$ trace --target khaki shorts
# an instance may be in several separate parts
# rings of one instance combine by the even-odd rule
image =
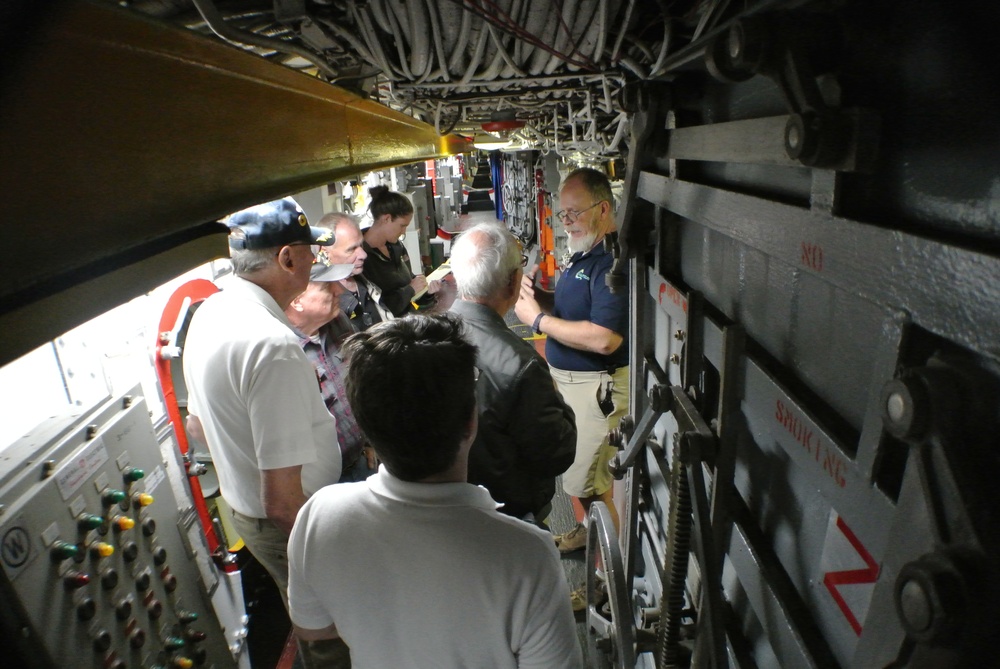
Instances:
[[[612,376],[606,372],[589,372],[567,371],[550,367],[551,374],[566,403],[572,408],[576,416],[577,438],[576,456],[572,465],[562,476],[563,488],[567,494],[580,498],[592,497],[606,493],[614,482],[608,466],[609,461],[619,450],[610,445],[607,438],[608,432],[618,426],[619,421],[628,412],[628,383],[629,367],[618,368]],[[610,382],[614,409],[606,417],[599,406],[599,399],[604,395]]]

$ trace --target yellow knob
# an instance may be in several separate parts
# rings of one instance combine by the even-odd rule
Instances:
[[[92,546],[92,550],[95,555],[102,558],[110,557],[115,552],[114,546],[104,542],[95,542]]]
[[[132,529],[135,525],[135,521],[131,518],[123,516],[118,516],[113,522],[115,527],[119,530],[128,530]]]
[[[151,505],[154,501],[154,497],[147,493],[141,493],[135,496],[135,504],[141,507],[145,507]]]
[[[192,660],[186,657],[179,657],[174,660],[174,666],[180,669],[190,669],[194,664]]]

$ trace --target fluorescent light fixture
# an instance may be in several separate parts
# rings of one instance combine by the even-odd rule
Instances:
[[[508,139],[491,134],[482,132],[477,132],[474,137],[474,145],[476,149],[487,151],[502,150],[509,147],[513,143]]]
[[[509,141],[497,140],[495,141],[478,141],[474,143],[475,148],[485,151],[503,150],[510,147],[512,143]]]

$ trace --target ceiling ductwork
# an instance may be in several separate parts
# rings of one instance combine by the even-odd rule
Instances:
[[[440,134],[459,133],[473,137],[502,112],[523,124],[508,130],[511,147],[584,154],[592,158],[615,156],[625,133],[625,116],[618,102],[625,84],[669,77],[672,68],[700,57],[686,48],[699,38],[720,29],[734,10],[726,0],[675,0],[671,2],[628,0],[162,0],[134,0],[126,5],[131,9],[228,41],[265,58],[319,77],[433,125]]]

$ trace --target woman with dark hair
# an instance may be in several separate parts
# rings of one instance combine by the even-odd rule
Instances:
[[[413,217],[413,207],[409,200],[399,193],[392,192],[385,186],[377,186],[370,189],[371,202],[370,207],[373,223],[364,233],[363,248],[367,254],[362,275],[382,293],[375,299],[396,318],[415,310],[411,303],[415,294],[426,289],[427,295],[432,296],[440,290],[440,281],[427,282],[423,275],[414,275],[411,270],[409,256],[403,244],[399,241]]]

